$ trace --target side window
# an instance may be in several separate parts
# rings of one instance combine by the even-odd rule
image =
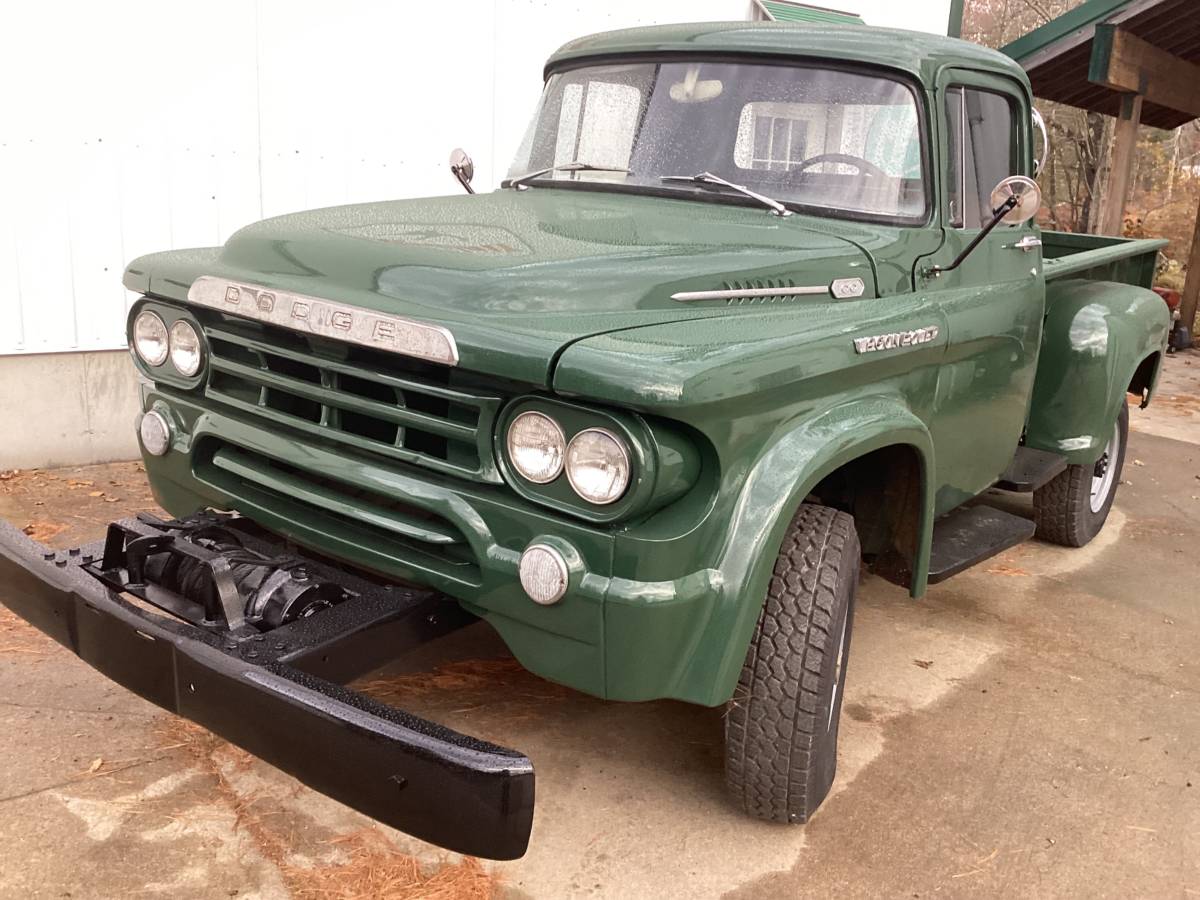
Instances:
[[[949,190],[951,227],[980,228],[991,218],[990,194],[999,181],[1017,171],[1014,138],[1014,111],[1011,99],[1005,94],[965,87],[954,87],[947,90],[945,100],[949,134],[950,174]]]
[[[809,134],[814,122],[823,133],[825,109],[812,105],[763,102],[751,102],[744,106],[740,116],[734,156],[736,165],[743,169],[772,170],[788,170],[808,157]]]

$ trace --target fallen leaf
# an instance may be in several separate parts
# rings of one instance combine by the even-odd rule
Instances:
[[[933,660],[928,660],[914,659],[913,664],[923,669],[929,669],[933,664]]]
[[[1144,462],[1138,459],[1134,459],[1133,462],[1134,465],[1139,467],[1143,467],[1145,465]]]
[[[15,470],[0,471],[0,481],[7,481],[13,479],[18,475],[20,470],[13,469]]]
[[[985,571],[989,574],[1012,577],[1027,577],[1031,574],[1023,569],[1003,564],[996,564],[991,566]]]
[[[88,493],[89,498],[90,497],[96,498],[101,497],[104,495],[102,491],[92,491]]]
[[[66,530],[67,525],[48,522],[36,521],[25,526],[22,530],[25,534],[37,541],[46,541]]]
[[[97,757],[99,758],[94,759],[88,769],[89,773],[95,773],[102,767],[104,762],[102,757]]]
[[[119,502],[120,498],[116,497],[109,496],[104,498],[105,502],[114,503]]]
[[[94,486],[94,481],[71,479],[67,481],[69,487],[82,487],[86,486],[89,487]]]

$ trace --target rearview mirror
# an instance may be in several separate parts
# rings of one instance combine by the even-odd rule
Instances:
[[[703,80],[699,78],[700,72],[700,65],[693,65],[688,68],[682,81],[672,84],[669,90],[669,95],[673,101],[680,103],[700,103],[712,100],[720,96],[723,91],[723,82],[715,79]]]
[[[990,199],[993,211],[998,211],[1006,207],[1006,213],[1000,217],[1000,222],[1009,225],[1020,225],[1033,219],[1040,209],[1042,200],[1041,190],[1034,180],[1025,176],[1014,175],[1003,179],[992,192]],[[1015,202],[1010,202],[1010,198],[1015,198]]]
[[[469,194],[474,194],[475,190],[470,186],[474,176],[474,165],[470,156],[462,148],[456,148],[451,153],[449,162],[451,171],[454,176]]]

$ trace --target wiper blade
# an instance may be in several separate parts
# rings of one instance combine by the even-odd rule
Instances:
[[[597,165],[579,161],[572,161],[567,163],[549,167],[524,174],[509,180],[508,187],[518,189],[526,187],[526,181],[559,171],[569,171],[573,172],[588,171],[616,172],[627,174],[633,174],[628,168]]]
[[[685,182],[703,186],[724,187],[738,192],[761,203],[778,216],[788,216],[793,213],[781,203],[771,198],[756,192],[744,186],[731,182],[712,173],[707,171],[692,175],[673,175],[661,176],[661,181]]]

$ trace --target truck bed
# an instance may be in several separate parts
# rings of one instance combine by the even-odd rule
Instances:
[[[1169,241],[1156,239],[1132,239],[1050,231],[1042,231],[1045,280],[1049,281],[1060,278],[1073,277],[1088,280],[1117,282],[1149,288],[1153,287],[1158,253]]]

